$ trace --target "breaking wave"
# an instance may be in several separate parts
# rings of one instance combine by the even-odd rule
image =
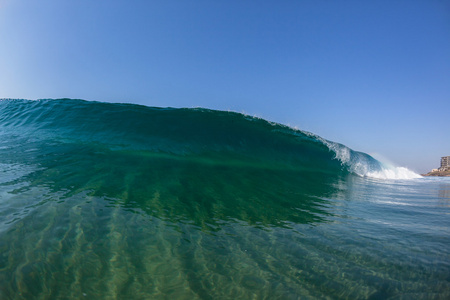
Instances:
[[[31,159],[25,150],[30,147],[52,152],[58,152],[58,147],[63,147],[69,144],[88,145],[113,151],[138,151],[147,155],[157,155],[179,159],[189,159],[201,163],[245,166],[249,167],[297,170],[304,174],[321,172],[333,176],[340,176],[346,173],[362,176],[386,179],[399,179],[416,178],[420,176],[405,168],[394,167],[384,164],[365,153],[355,151],[341,144],[328,141],[313,134],[261,119],[233,112],[211,110],[198,108],[194,109],[159,108],[128,104],[116,104],[67,99],[33,101],[25,100],[1,100],[0,105],[0,130],[3,138],[0,147],[15,149],[15,154],[9,157],[18,160]],[[16,150],[21,148],[23,155],[18,155]]]

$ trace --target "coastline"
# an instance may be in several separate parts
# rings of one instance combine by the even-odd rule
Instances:
[[[423,176],[429,176],[446,177],[450,177],[450,171],[432,171],[426,174],[420,174]]]

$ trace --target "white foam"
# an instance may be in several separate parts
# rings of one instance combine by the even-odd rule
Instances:
[[[368,172],[365,176],[374,178],[385,179],[412,179],[421,178],[422,176],[404,167],[391,167],[389,168],[384,168],[380,171]]]
[[[400,167],[395,165],[385,158],[379,154],[371,155],[374,157],[382,164],[382,170],[377,172],[378,171],[372,172],[366,176],[375,178],[386,179],[411,179],[422,178],[422,176],[404,167]]]
[[[337,159],[350,170],[349,171],[362,177],[368,177],[380,179],[412,179],[421,178],[422,176],[404,167],[398,167],[386,161],[380,161],[367,154],[351,150],[351,149],[341,144],[328,141],[319,137],[318,137],[329,149],[335,153],[335,159]]]

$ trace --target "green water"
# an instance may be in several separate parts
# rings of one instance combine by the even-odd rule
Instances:
[[[157,109],[127,105],[118,105],[72,100],[50,100],[41,102],[19,101],[0,101],[0,299],[449,299],[450,292],[450,180],[422,178],[406,180],[375,179],[352,174],[352,166],[343,166],[336,156],[320,138],[275,124],[233,113],[198,110]],[[352,155],[350,162],[366,163],[367,168],[379,168],[377,162],[366,155],[349,150]]]

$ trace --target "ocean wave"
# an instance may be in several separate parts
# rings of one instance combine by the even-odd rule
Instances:
[[[420,176],[405,168],[394,167],[384,164],[367,154],[350,149],[344,145],[326,140],[314,134],[262,119],[234,112],[213,110],[198,108],[193,109],[181,108],[160,108],[129,104],[116,104],[67,99],[28,101],[30,100],[0,100],[0,128],[3,139],[2,147],[21,146],[17,142],[18,137],[26,140],[26,144],[34,148],[44,145],[59,143],[95,144],[113,150],[141,151],[182,157],[190,157],[197,156],[197,161],[206,161],[223,164],[240,161],[248,165],[296,170],[300,170],[304,173],[324,172],[337,177],[348,172],[361,176],[388,179],[399,179],[416,178]],[[8,143],[8,134],[14,137],[14,143]]]

